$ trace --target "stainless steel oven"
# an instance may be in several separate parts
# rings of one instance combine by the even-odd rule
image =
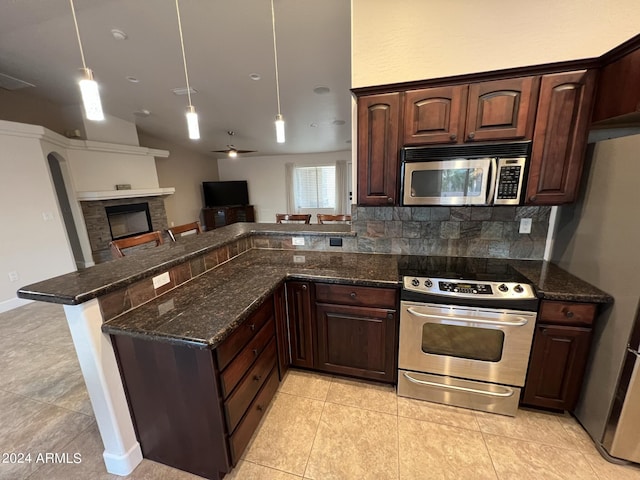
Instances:
[[[399,395],[508,415],[515,415],[519,402],[520,388],[524,385],[536,319],[537,299],[531,286],[518,279],[498,273],[498,281],[485,279],[487,275],[495,277],[495,271],[490,268],[491,275],[485,273],[470,280],[456,272],[446,277],[404,275],[401,298],[398,387]]]

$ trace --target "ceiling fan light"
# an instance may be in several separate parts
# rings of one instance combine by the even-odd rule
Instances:
[[[276,129],[276,139],[277,143],[285,143],[285,124],[282,114],[277,114],[279,115],[276,115],[275,125]]]
[[[86,117],[88,120],[99,121],[104,120],[104,114],[102,108],[97,82],[93,78],[93,74],[89,68],[84,69],[85,77],[79,83]]]
[[[200,139],[199,125],[198,120],[198,116],[195,110],[195,106],[189,105],[186,114],[189,138],[193,140],[197,140]]]
[[[237,150],[233,149],[230,149],[228,153],[228,157],[233,158],[237,158],[238,154]]]

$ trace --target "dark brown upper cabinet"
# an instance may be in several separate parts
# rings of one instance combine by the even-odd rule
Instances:
[[[357,151],[358,179],[358,203],[364,205],[395,205],[398,200],[397,195],[398,189],[397,182],[399,166],[399,134],[401,118],[401,93],[390,93],[386,94],[365,96],[358,99],[358,144]]]
[[[469,84],[468,103],[464,141],[518,140],[531,137],[535,115],[538,85],[538,77],[531,76],[475,83]]]
[[[465,117],[468,86],[464,85],[439,87],[407,91],[405,95],[404,106],[404,145],[454,143],[464,136],[464,121]]]
[[[623,126],[631,124],[637,126],[640,119],[640,48],[636,48],[602,68],[600,75],[593,114],[593,122],[603,126]],[[637,38],[635,44],[639,43]]]
[[[541,78],[540,97],[533,141],[527,191],[527,203],[541,205],[556,205],[571,202],[575,200],[583,166],[594,92],[596,72],[591,69],[546,75]]]

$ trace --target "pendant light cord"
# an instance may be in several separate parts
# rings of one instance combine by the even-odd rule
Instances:
[[[86,72],[87,69],[84,54],[82,45],[80,37],[78,25],[77,21],[76,16],[73,0],[70,0],[71,9],[78,41],[81,56],[83,67]]]
[[[187,91],[189,106],[192,107],[189,81],[187,67],[182,28],[178,0],[176,0],[176,7],[180,39],[184,68]]]
[[[278,115],[281,115],[280,102],[279,79],[278,70],[277,50],[276,41],[275,17],[274,4],[273,0],[271,0],[272,25],[273,35],[274,58],[275,66],[276,91],[277,95],[277,99]]]

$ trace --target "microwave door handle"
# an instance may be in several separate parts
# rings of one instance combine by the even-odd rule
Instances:
[[[491,175],[491,179],[489,185],[489,191],[487,195],[486,204],[489,205],[494,203],[494,196],[497,177],[497,159],[492,156],[490,165]]]

